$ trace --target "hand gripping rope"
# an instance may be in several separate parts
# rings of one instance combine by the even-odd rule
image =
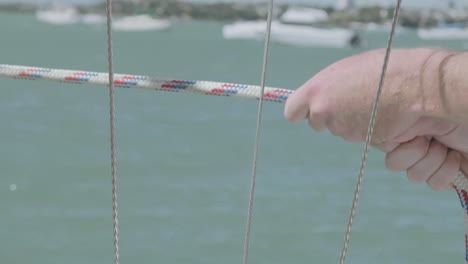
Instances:
[[[217,82],[181,80],[169,80],[152,78],[145,76],[121,74],[114,74],[114,83],[115,87],[126,88],[135,88],[160,91],[187,93],[193,93],[205,95],[224,96],[228,97],[254,99],[258,100],[260,97],[260,86]],[[106,86],[108,85],[108,74],[104,73],[83,71],[65,70],[0,64],[0,77],[4,77],[17,79],[38,80],[44,80],[64,83],[83,84]],[[453,183],[454,188],[457,192],[464,212],[465,226],[465,236],[466,260],[468,264],[468,180],[462,172],[461,171]],[[271,102],[284,103],[293,91],[279,88],[265,87],[264,95],[264,99]]]
[[[108,56],[109,74],[104,73],[38,68],[21,66],[5,65],[0,65],[0,77],[7,77],[20,79],[45,80],[72,83],[104,85],[109,87],[109,92],[112,175],[112,188],[115,264],[120,264],[119,253],[117,201],[116,148],[115,140],[114,87],[137,88],[176,92],[189,92],[210,95],[250,98],[259,100],[251,183],[244,249],[243,264],[247,264],[248,260],[249,244],[255,185],[259,140],[263,104],[263,100],[284,103],[293,91],[277,88],[265,87],[266,71],[270,39],[273,10],[273,0],[269,0],[269,5],[267,21],[267,31],[265,42],[261,82],[261,86],[242,85],[229,83],[198,81],[170,80],[153,79],[148,77],[141,76],[114,74],[113,69],[112,28],[112,0],[106,0],[107,16]],[[377,93],[373,106],[356,187],[353,198],[352,205],[340,258],[340,264],[344,264],[350,238],[351,230],[362,182],[369,147],[372,137],[379,100],[381,95],[392,44],[402,0],[397,0],[392,22],[392,27],[388,41]],[[465,228],[465,259],[468,264],[468,178],[460,171],[452,185],[457,192],[464,210]]]

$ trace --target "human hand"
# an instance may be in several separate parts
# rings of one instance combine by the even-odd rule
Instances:
[[[443,85],[443,64],[455,52],[431,49],[401,49],[392,51],[388,66],[382,94],[380,99],[373,136],[371,144],[386,153],[386,165],[392,171],[406,171],[409,179],[414,182],[427,182],[434,190],[448,189],[461,167],[466,174],[468,151],[468,125],[450,119],[447,113],[448,103],[441,92]],[[291,123],[307,119],[311,127],[320,131],[327,129],[333,134],[349,141],[360,142],[365,141],[373,103],[376,95],[384,56],[384,50],[375,50],[341,60],[329,66],[314,76],[289,97],[285,107],[285,116]]]

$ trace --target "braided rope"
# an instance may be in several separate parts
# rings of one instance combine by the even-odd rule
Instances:
[[[457,176],[453,183],[453,186],[457,193],[459,197],[464,213],[465,236],[465,262],[468,263],[468,180],[466,176],[463,172],[460,171]]]
[[[209,95],[240,97],[254,99],[259,99],[260,95],[260,87],[251,85],[238,84],[218,82],[179,80],[157,79],[145,76],[121,74],[114,74],[114,83],[115,87],[131,88],[137,88],[171,92],[194,93]],[[109,82],[107,73],[55,69],[10,65],[0,64],[0,77],[6,77],[18,79],[43,80],[53,81],[67,83],[87,84],[107,86]],[[293,91],[289,90],[269,87],[265,87],[264,96],[264,100],[284,103],[288,97]]]
[[[146,76],[122,74],[114,74],[114,83],[115,87],[124,88],[137,88],[160,91],[188,93],[207,95],[223,96],[236,98],[259,99],[260,91],[260,86],[219,82],[201,81],[174,80],[151,78]],[[0,77],[18,79],[51,81],[63,83],[72,83],[104,86],[108,86],[108,74],[104,73],[85,71],[54,69],[25,66],[10,65],[0,64]],[[460,171],[453,183],[454,188],[457,192],[464,212],[465,226],[465,255],[466,263],[468,263],[468,178]],[[292,90],[269,87],[265,87],[264,100],[272,102],[285,103],[288,98],[294,91]]]

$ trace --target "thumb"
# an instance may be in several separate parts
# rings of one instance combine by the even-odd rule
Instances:
[[[290,95],[286,102],[284,110],[284,115],[286,119],[290,122],[298,122],[303,120],[307,118],[309,114],[309,95],[307,87],[304,85],[299,88]]]
[[[292,94],[291,94],[286,102],[284,112],[285,117],[288,121],[293,122],[298,122],[305,119],[308,119],[309,126],[318,131],[322,131],[326,129],[322,116],[323,112],[319,105],[312,105],[312,101],[313,97],[318,91],[318,89],[315,89],[311,86],[310,81],[298,89]]]

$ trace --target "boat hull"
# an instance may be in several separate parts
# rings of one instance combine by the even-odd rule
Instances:
[[[345,47],[355,44],[357,35],[354,31],[340,28],[332,28],[328,29],[316,28],[309,26],[284,24],[277,22],[273,22],[271,30],[271,40],[275,42],[290,45],[311,47],[315,46],[338,47]],[[239,22],[224,26],[223,31],[223,35],[225,39],[263,39],[266,32],[266,24],[263,20],[256,22]]]

